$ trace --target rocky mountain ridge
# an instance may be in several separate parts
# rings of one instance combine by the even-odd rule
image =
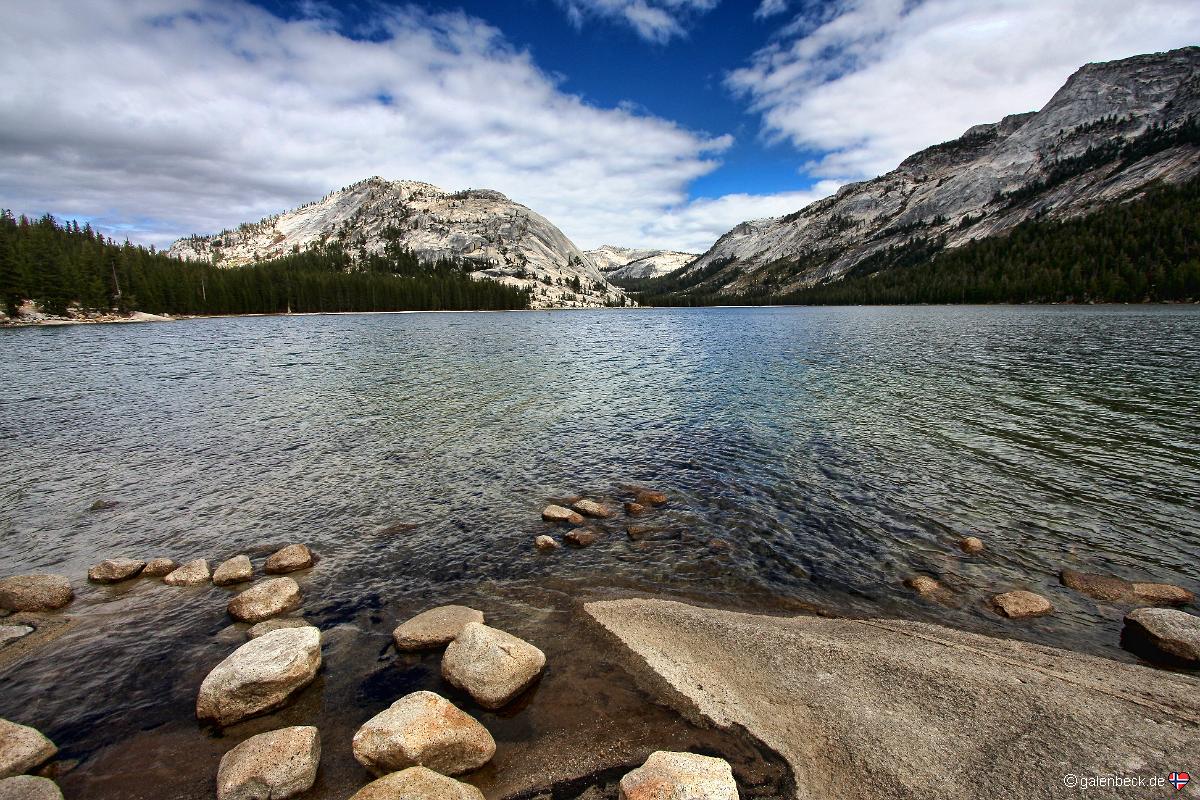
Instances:
[[[608,279],[616,281],[631,280],[660,277],[680,269],[698,256],[697,254],[666,250],[628,248],[612,245],[604,245],[584,252]]]
[[[921,150],[881,177],[844,186],[834,195],[784,217],[746,221],[724,234],[713,247],[671,278],[686,291],[721,296],[780,294],[840,278],[870,259],[871,269],[887,266],[888,254],[917,238],[938,240],[948,249],[979,238],[1003,234],[1027,219],[1079,217],[1106,205],[1138,197],[1145,188],[1156,183],[1183,183],[1200,173],[1200,46],[1090,65],[1079,69],[1040,111],[1010,115],[995,123],[972,126],[960,138]]]
[[[168,252],[172,256],[236,267],[297,252],[320,243],[339,243],[350,253],[380,253],[393,244],[410,251],[423,261],[451,258],[464,260],[478,267],[471,275],[530,290],[533,308],[589,307],[632,304],[622,289],[611,284],[594,263],[545,217],[495,191],[483,189],[448,192],[431,184],[408,180],[390,181],[374,176],[331,193],[322,199],[273,216],[212,235],[187,237],[174,243]]]

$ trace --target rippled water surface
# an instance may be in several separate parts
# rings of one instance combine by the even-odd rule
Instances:
[[[1130,660],[1117,646],[1123,607],[1097,603],[1057,585],[1062,566],[1200,588],[1200,312],[1193,308],[1026,308],[662,309],[658,310],[487,314],[426,314],[214,319],[169,324],[2,330],[0,343],[0,574],[52,569],[75,578],[78,600],[64,613],[46,618],[53,635],[18,659],[0,660],[0,715],[39,725],[64,747],[60,783],[83,797],[209,796],[217,759],[234,741],[283,721],[321,724],[327,755],[315,797],[343,797],[366,779],[347,754],[353,728],[407,690],[441,687],[436,655],[398,657],[387,645],[395,622],[433,603],[462,599],[547,650],[552,668],[522,711],[484,717],[502,745],[494,771],[471,778],[493,797],[515,791],[502,766],[535,763],[570,730],[587,731],[592,750],[599,707],[638,721],[644,739],[719,750],[725,746],[647,703],[581,628],[581,598],[660,591],[716,604],[780,610],[814,604],[838,613],[916,617]],[[326,672],[292,709],[219,736],[191,719],[195,690],[205,672],[245,638],[224,615],[225,589],[173,589],[147,579],[108,589],[83,582],[88,565],[112,556],[224,559],[244,550],[256,558],[289,541],[307,541],[323,560],[302,578],[305,615],[326,629]],[[629,483],[660,488],[671,502],[637,522],[651,531],[634,542],[622,514],[597,526],[602,538],[590,548],[541,554],[531,548],[545,502],[585,494],[619,504]],[[1057,613],[1021,624],[1000,619],[985,607],[992,593],[1028,588],[1050,597]],[[901,584],[916,573],[934,575],[948,588],[940,602],[919,599]],[[768,790],[777,777],[748,753],[744,767]],[[986,540],[985,554],[967,557],[955,545],[966,534]],[[120,502],[111,512],[87,511],[98,497]],[[405,532],[379,532],[395,522],[416,526]]]

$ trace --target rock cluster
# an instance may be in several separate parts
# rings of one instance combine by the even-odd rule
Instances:
[[[599,540],[602,532],[591,526],[584,527],[585,517],[594,520],[592,524],[608,530],[604,521],[614,517],[613,508],[604,502],[585,497],[577,497],[564,501],[571,507],[555,504],[547,505],[542,512],[542,519],[553,524],[575,526],[561,537],[563,542],[578,548],[587,547]],[[639,486],[625,486],[624,491],[633,495],[635,499],[623,502],[623,507],[627,517],[643,516],[654,506],[666,503],[667,498],[664,493]],[[546,551],[558,549],[560,543],[552,536],[543,534],[534,538],[535,549]],[[642,526],[629,525],[629,539],[637,539],[641,536],[634,532]]]
[[[476,769],[489,761],[495,753],[496,745],[490,733],[478,721],[435,693],[427,691],[418,691],[403,697],[365,723],[353,736],[352,749],[356,759],[375,774],[380,775],[414,766],[423,766],[446,775],[456,775]]]
[[[320,632],[313,626],[274,630],[244,644],[214,668],[202,682],[197,699],[196,714],[202,720],[211,721],[221,727],[229,726],[243,719],[273,710],[285,704],[291,696],[314,680],[321,665]]]
[[[442,660],[441,674],[452,685],[466,691],[483,707],[492,710],[501,708],[534,683],[545,665],[545,655],[540,649],[515,636],[477,622],[471,622],[464,626],[460,633],[448,646]]]

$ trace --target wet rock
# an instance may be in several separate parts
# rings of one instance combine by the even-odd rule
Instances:
[[[411,532],[419,527],[417,523],[396,522],[376,529],[376,535],[394,535]]]
[[[598,540],[598,534],[590,529],[582,528],[577,528],[564,535],[564,540],[569,544],[578,547],[584,547],[589,546]]]
[[[63,800],[63,796],[57,785],[51,780],[47,778],[28,775],[21,775],[0,780],[0,800]]]
[[[484,800],[483,794],[475,787],[440,774],[424,767],[416,766],[384,776],[366,785],[352,796],[349,800]]]
[[[556,505],[550,505],[543,509],[542,514],[543,520],[555,523],[566,523],[578,525],[583,523],[583,517],[578,513],[562,506]]]
[[[311,788],[315,781],[321,754],[321,746],[317,728],[310,726],[295,726],[267,732],[250,737],[226,753],[221,759],[217,776],[217,800],[278,800],[299,794]]]
[[[231,599],[227,605],[228,613],[237,620],[245,622],[256,623],[294,610],[301,605],[302,595],[299,587],[295,580],[289,577],[281,577],[267,580],[243,591]]]
[[[131,579],[141,573],[146,566],[146,562],[140,560],[124,558],[107,559],[91,567],[88,572],[88,580],[97,583],[109,584]]]
[[[940,584],[932,578],[927,576],[920,575],[908,578],[903,583],[921,595],[929,595],[937,592],[940,588]]]
[[[1200,617],[1176,609],[1140,608],[1126,615],[1122,642],[1135,648],[1148,646],[1152,649],[1173,659],[1192,666],[1200,665]]]
[[[547,551],[558,549],[560,546],[558,542],[553,538],[547,535],[540,535],[535,538],[534,543],[535,547],[539,550]]]
[[[0,625],[0,648],[6,643],[17,640],[33,632],[34,628],[27,625]]]
[[[646,506],[637,502],[628,501],[624,503],[625,513],[630,516],[640,516],[647,510]]]
[[[417,691],[399,699],[388,708],[366,722],[353,736],[352,747],[356,760],[377,775],[421,765],[444,775],[456,775],[479,768],[493,757],[496,747],[492,736],[483,725],[439,695],[428,691]]]
[[[499,709],[529,687],[540,674],[545,664],[545,656],[541,650],[517,637],[479,623],[469,623],[462,630],[456,639],[449,644],[443,657],[441,669],[443,677],[455,687],[465,690],[481,705],[490,710]]]
[[[667,495],[661,492],[644,487],[635,486],[630,488],[634,495],[637,502],[643,505],[661,505],[667,502]]]
[[[243,554],[222,562],[213,573],[212,582],[218,586],[226,586],[251,580],[253,576],[253,568],[249,557]]]
[[[1132,591],[1132,584],[1119,578],[1091,573],[1086,573],[1064,568],[1060,573],[1060,580],[1063,585],[1097,599],[1109,601],[1117,601],[1130,595]]]
[[[447,605],[427,610],[411,618],[396,628],[393,633],[394,642],[399,650],[419,650],[446,645],[456,637],[465,625],[472,622],[484,623],[484,614],[476,609],[459,605]]]
[[[178,565],[173,559],[161,557],[149,559],[141,573],[142,577],[164,577],[177,569]]]
[[[0,608],[12,611],[44,611],[62,608],[73,599],[73,592],[68,577],[55,574],[27,574],[0,579]]]
[[[1181,587],[1170,584],[1148,583],[1133,583],[1131,587],[1132,595],[1136,600],[1157,605],[1185,605],[1194,602],[1195,598],[1193,593]]]
[[[290,618],[276,617],[253,625],[245,632],[250,639],[254,639],[274,630],[309,627],[315,627],[302,617]]]
[[[96,512],[114,509],[119,503],[117,501],[102,499],[98,499],[91,504],[88,511]]]
[[[959,546],[962,551],[969,554],[981,553],[985,548],[983,541],[976,537],[971,536],[960,539]]]
[[[266,561],[265,572],[269,574],[283,574],[312,567],[315,562],[313,552],[305,544],[292,544],[282,548],[270,556]]]
[[[0,779],[29,772],[53,757],[57,752],[57,747],[47,738],[36,729],[0,718]]]
[[[272,631],[242,645],[212,670],[205,678],[199,690],[196,707],[197,717],[224,727],[246,718],[273,710],[286,704],[292,695],[310,683],[315,677],[321,665],[320,635],[315,627],[302,627]]]
[[[582,499],[575,502],[572,507],[576,511],[587,516],[598,518],[607,518],[612,516],[612,511],[607,506],[595,501],[588,499]]]
[[[738,800],[738,793],[730,765],[723,759],[687,753],[656,751],[649,756],[644,765],[626,774],[619,783],[619,797],[623,800]]]
[[[210,582],[211,575],[208,562],[204,559],[196,559],[180,566],[163,578],[163,583],[172,586],[193,586],[200,585]]]
[[[714,538],[708,541],[708,548],[715,552],[727,551],[731,549],[731,546],[729,542],[723,539],[718,538]]]
[[[1046,615],[1053,611],[1052,604],[1044,597],[1035,593],[1023,590],[1016,590],[997,595],[992,598],[992,604],[1000,614],[1006,617],[1016,619]]]

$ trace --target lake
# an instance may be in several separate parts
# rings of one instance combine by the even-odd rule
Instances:
[[[499,741],[496,762],[470,779],[491,797],[561,783],[582,770],[608,782],[606,769],[650,745],[708,750],[729,756],[751,796],[782,792],[780,764],[744,741],[687,724],[632,685],[610,648],[581,622],[577,604],[593,597],[654,593],[736,608],[907,617],[1134,661],[1119,645],[1122,611],[1059,586],[1063,566],[1200,589],[1200,308],[1130,306],[703,309],[224,318],[172,323],[0,330],[0,575],[45,569],[71,575],[78,595],[45,642],[19,660],[0,661],[0,715],[42,728],[62,749],[59,781],[68,797],[210,797],[219,756],[240,739],[281,724],[318,724],[325,745],[322,776],[308,797],[344,797],[368,778],[348,752],[355,728],[406,691],[428,687],[458,698],[438,677],[438,655],[398,655],[388,646],[394,625],[428,606],[456,600],[478,606],[497,625],[542,646],[550,660],[545,679],[515,710],[479,715]],[[223,559],[247,551],[255,560],[293,540],[309,544],[322,560],[300,578],[305,616],[325,630],[325,671],[291,708],[218,734],[194,721],[195,692],[206,672],[246,638],[224,614],[230,588],[180,589],[146,579],[106,588],[85,583],[87,566],[109,556]],[[595,525],[602,537],[591,548],[535,552],[542,506],[580,494],[620,504],[634,483],[665,491],[670,503],[632,522],[647,528],[643,539],[629,539],[623,513]],[[1056,613],[1026,622],[1001,619],[986,606],[991,595],[1019,587],[1045,594]],[[947,590],[937,601],[918,597],[901,582],[917,573],[936,577]],[[956,545],[967,534],[984,539],[986,552],[968,557]],[[101,497],[119,502],[111,511],[88,511]]]

